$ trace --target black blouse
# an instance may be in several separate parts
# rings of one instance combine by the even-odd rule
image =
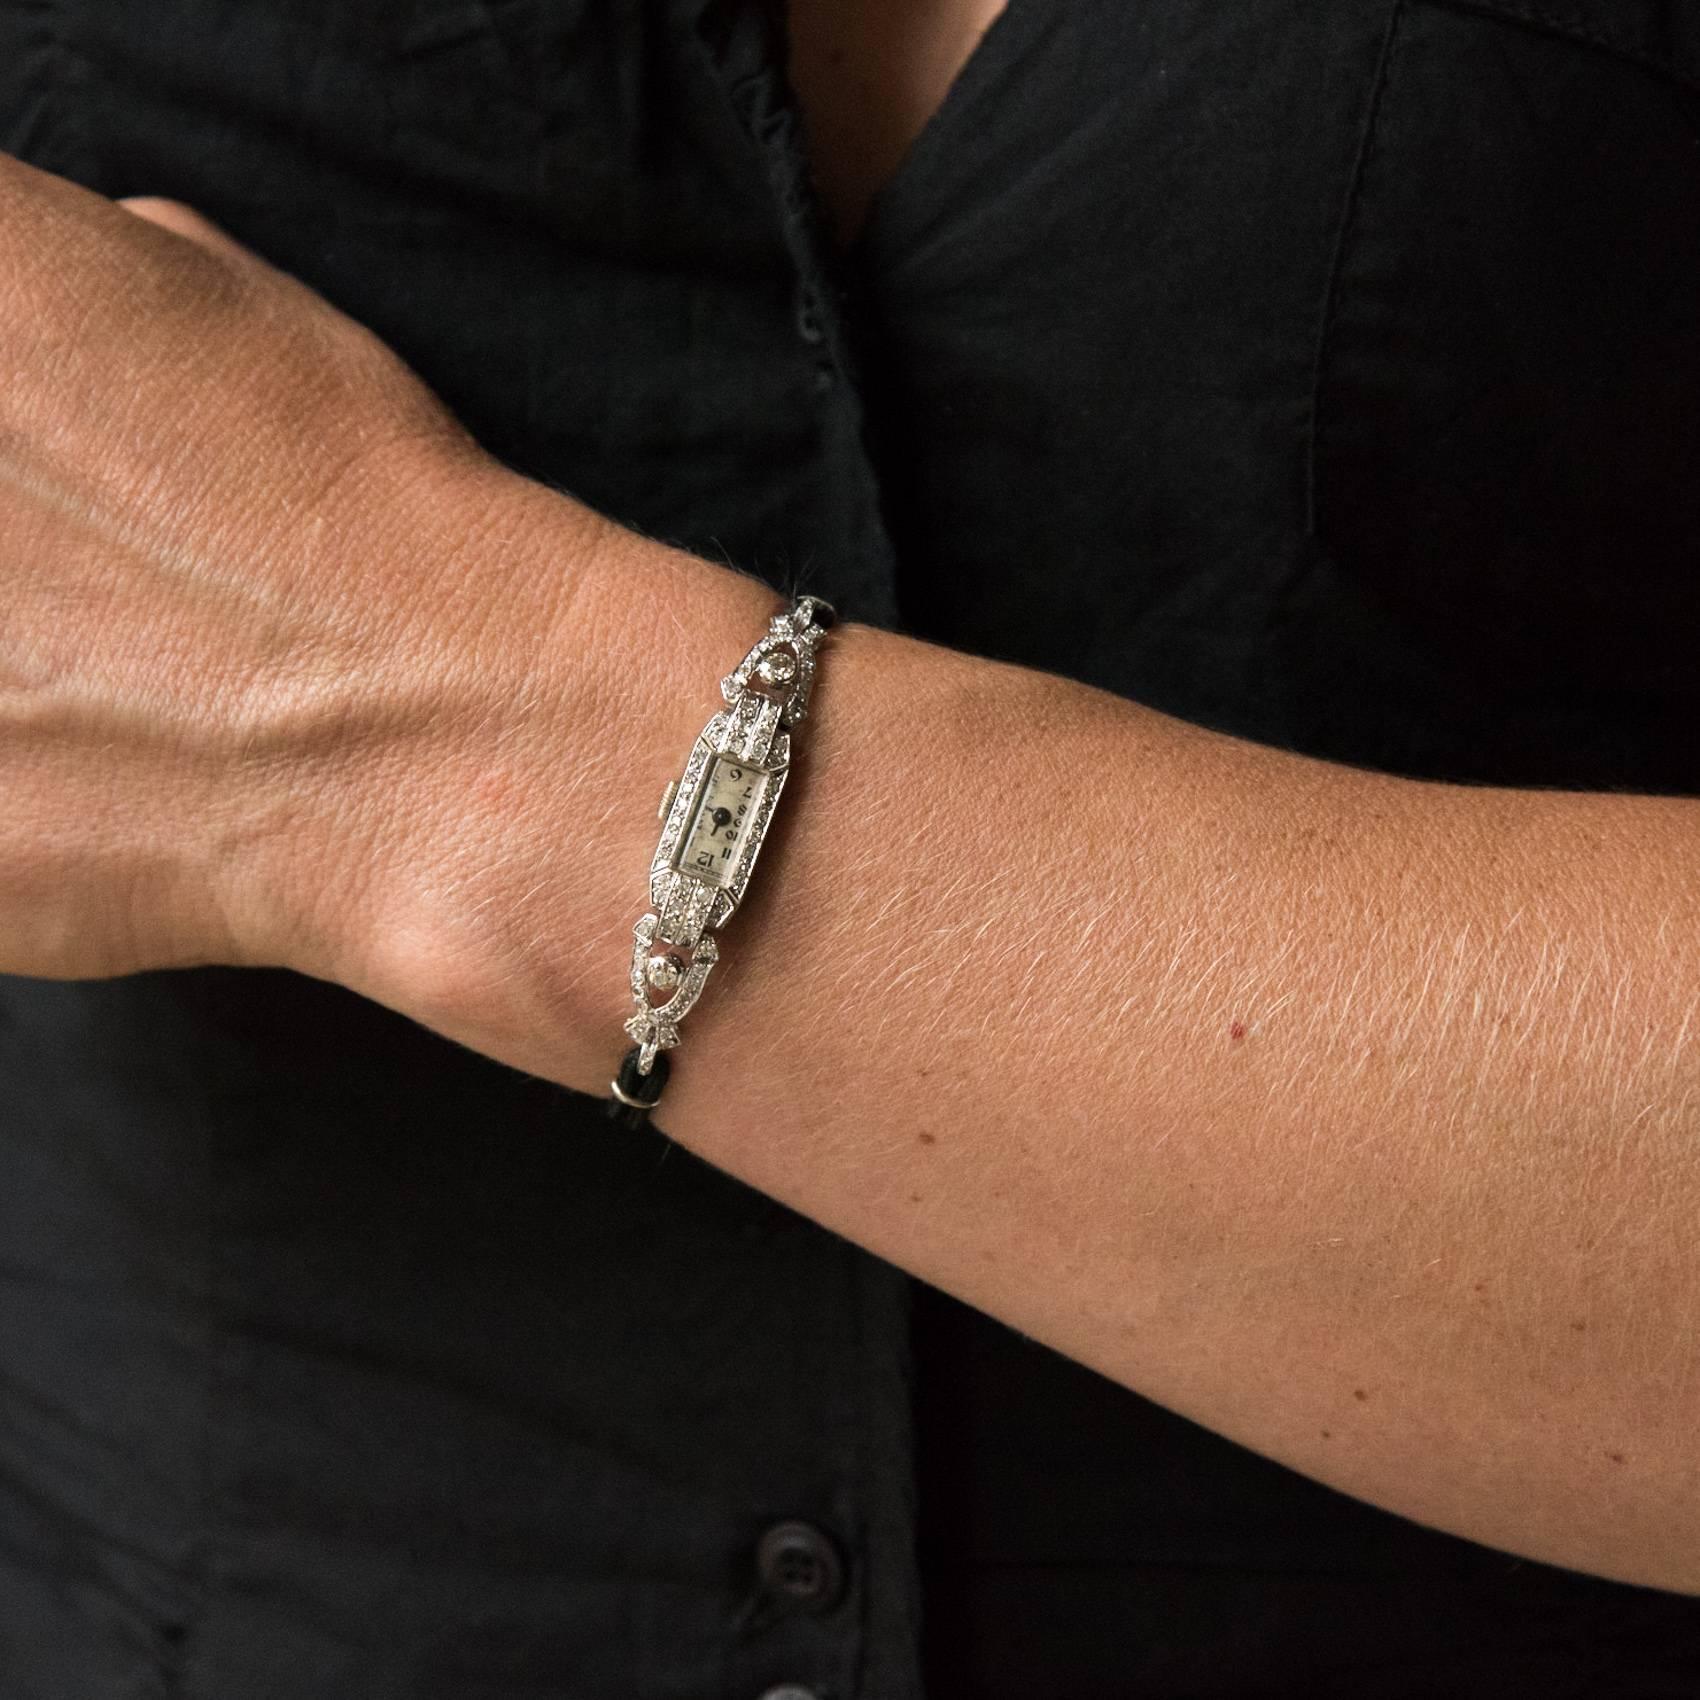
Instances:
[[[1340,761],[1456,780],[1696,792],[1700,559],[1700,0],[1011,0],[844,255],[823,240],[772,10],[754,0],[0,0],[0,144],[102,191],[184,198],[374,329],[415,365],[495,454],[650,533],[831,597],[847,615],[1084,679],[1201,723]],[[86,985],[0,980],[0,1700],[918,1700],[1126,1700],[1133,1696],[1689,1696],[1700,1691],[1700,1602],[1514,1560],[1365,1507],[1206,1432],[946,1299],[665,1141],[613,1129],[590,1101],[483,1060],[339,989],[284,973],[195,970]]]

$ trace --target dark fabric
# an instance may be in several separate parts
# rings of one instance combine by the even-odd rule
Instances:
[[[729,0],[244,0],[0,0],[0,143],[103,191],[183,197],[371,326],[417,366],[496,454],[645,530],[828,596],[847,614],[1078,676],[1195,720],[1334,759],[1451,778],[1700,792],[1692,653],[1700,555],[1700,6],[1694,1],[1012,0],[844,257],[822,244],[769,7]],[[200,971],[96,985],[0,985],[0,1700],[754,1699],[782,1682],[853,1700],[940,1700],[1188,1696],[1688,1696],[1700,1690],[1700,1603],[1521,1563],[1358,1505],[1182,1421],[948,1300],[586,1100],[487,1063],[337,989],[284,974]],[[764,1532],[800,1520],[844,1569],[827,1610],[787,1612],[756,1564]]]

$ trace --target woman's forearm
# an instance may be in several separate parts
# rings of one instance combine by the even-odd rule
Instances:
[[[782,814],[685,1038],[657,1124],[701,1156],[916,1274],[1203,1424],[1348,1492],[1466,1536],[1563,1564],[1671,1588],[1700,1590],[1697,1398],[1700,1193],[1700,802],[1425,784],[1328,764],[1210,733],[1059,678],[978,660],[851,624],[833,635]],[[498,879],[513,791],[469,742],[452,849],[433,877],[380,880],[408,947],[374,955],[365,988],[472,1045],[574,1087],[601,1092],[622,1050],[631,923],[644,908],[657,798],[713,704],[715,687],[780,601],[754,581],[636,539],[614,539],[573,606],[581,710],[551,797],[525,797],[526,840],[559,844],[559,859]]]

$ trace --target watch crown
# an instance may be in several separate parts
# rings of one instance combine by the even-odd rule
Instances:
[[[665,822],[679,788],[679,781],[676,779],[669,782],[663,793],[657,814],[658,819]]]

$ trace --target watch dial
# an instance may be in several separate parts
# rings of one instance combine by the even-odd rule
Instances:
[[[703,779],[674,864],[682,871],[720,887],[729,884],[741,858],[744,842],[770,776],[766,770],[717,756],[710,764]]]

